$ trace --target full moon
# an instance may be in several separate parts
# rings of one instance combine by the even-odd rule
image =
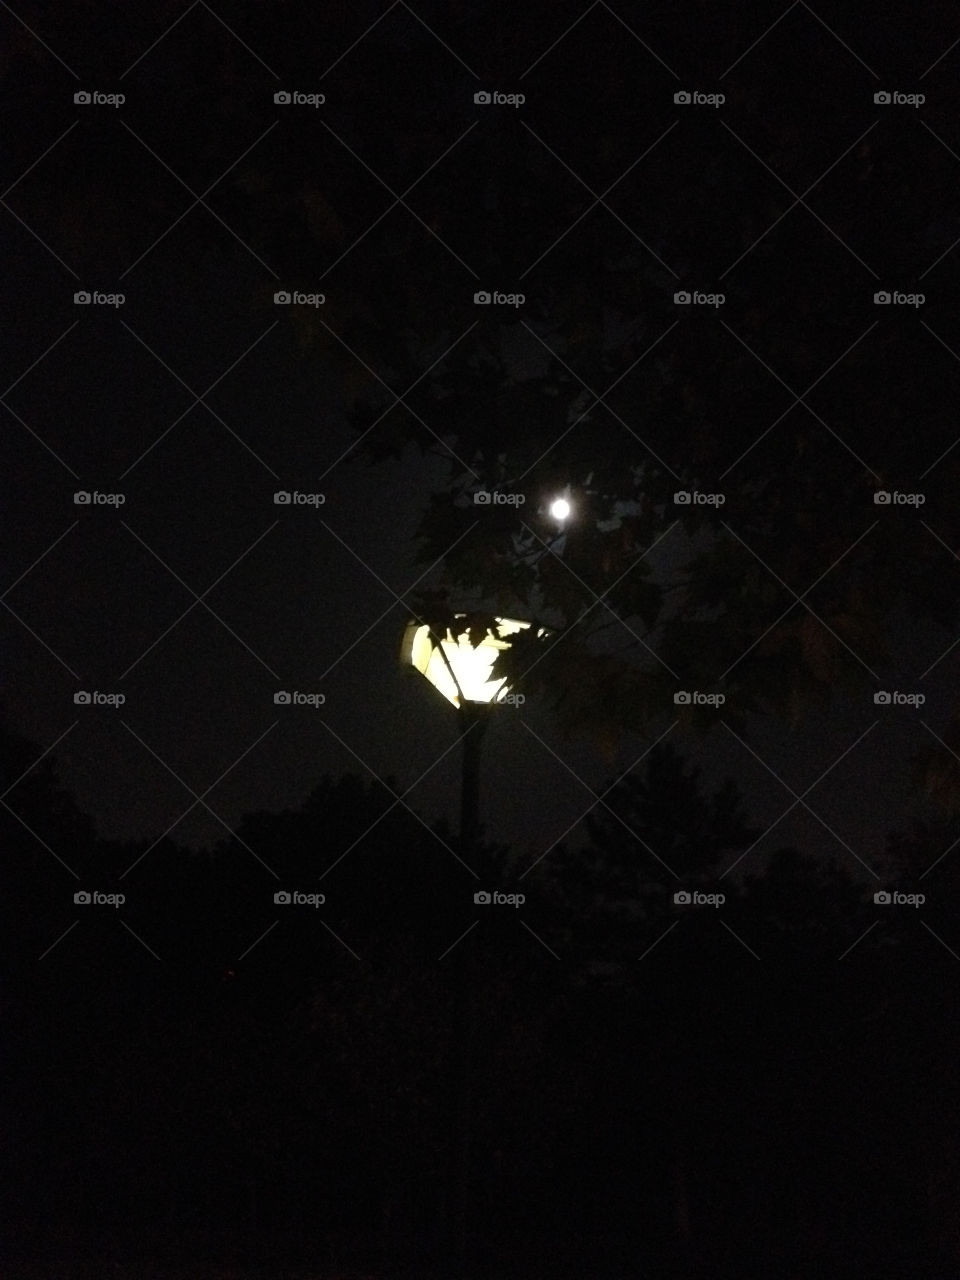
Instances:
[[[550,513],[553,518],[562,521],[566,519],[570,513],[570,504],[564,498],[558,498],[552,502],[550,509]]]

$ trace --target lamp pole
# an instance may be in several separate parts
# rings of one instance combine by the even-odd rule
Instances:
[[[447,1246],[457,1275],[466,1280],[475,1270],[471,1177],[473,1165],[474,1095],[474,1066],[480,969],[478,929],[474,926],[456,950],[455,957],[453,1049],[452,1133]],[[480,887],[487,887],[482,845],[480,840],[479,803],[481,748],[493,704],[463,701],[459,710],[462,762],[459,850],[463,863],[478,874]]]
[[[476,621],[466,614],[455,614],[451,624],[438,629],[417,619],[407,623],[401,648],[401,663],[417,670],[457,708],[462,757],[459,839],[459,858],[477,881],[477,886],[489,892],[492,874],[480,836],[480,764],[483,738],[505,681],[489,679],[496,652],[511,645],[505,638],[531,626],[530,622],[494,617],[478,640]],[[452,1006],[449,1066],[449,1141],[441,1236],[446,1265],[455,1280],[470,1280],[477,1270],[473,1174],[475,1102],[475,1047],[481,1010],[479,996],[483,971],[477,919],[450,949]],[[461,631],[454,629],[461,619]]]

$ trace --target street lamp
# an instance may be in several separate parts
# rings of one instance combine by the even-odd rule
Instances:
[[[463,749],[460,826],[461,855],[465,861],[476,852],[479,827],[479,760],[480,746],[490,706],[505,699],[508,689],[506,678],[492,679],[490,673],[498,653],[510,647],[510,637],[530,628],[530,622],[494,616],[478,640],[476,625],[469,625],[467,613],[454,614],[453,623],[443,632],[433,630],[428,624],[412,621],[406,626],[401,647],[401,663],[416,669],[458,710]],[[539,628],[537,634],[541,638],[548,634],[546,628]]]
[[[530,622],[498,617],[493,618],[484,635],[477,642],[475,625],[472,630],[467,623],[468,614],[454,614],[453,624],[443,634],[433,631],[429,625],[413,621],[406,626],[401,651],[401,660],[404,665],[411,665],[429,680],[448,701],[462,711],[473,705],[484,705],[501,700],[507,691],[505,678],[491,679],[490,675],[497,653],[511,647],[508,637],[530,628]],[[546,635],[545,628],[539,628],[538,635]]]
[[[511,646],[511,637],[532,627],[529,621],[495,617],[480,623],[475,616],[456,613],[447,628],[412,621],[407,624],[401,645],[401,664],[419,671],[457,709],[462,744],[461,806],[460,806],[460,857],[472,872],[475,864],[483,864],[479,838],[479,752],[491,707],[506,699],[509,686],[506,677],[491,678],[491,672],[498,654]],[[472,1066],[476,1031],[476,989],[481,971],[476,951],[477,940],[474,933],[458,950],[455,963],[455,1026],[451,1029],[454,1049],[452,1084],[450,1195],[446,1230],[450,1262],[463,1277],[471,1273],[471,1192],[474,1067]],[[485,866],[476,865],[479,887],[487,887],[487,869]],[[542,639],[551,633],[545,628],[538,628],[536,635]]]

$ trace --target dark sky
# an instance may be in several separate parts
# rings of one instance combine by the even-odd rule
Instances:
[[[326,119],[399,191],[406,176],[389,140],[390,107],[369,103],[378,59],[416,55],[463,98],[424,147],[434,156],[471,124],[490,131],[507,127],[501,118],[474,108],[466,93],[479,82],[411,16],[397,12],[328,79],[310,79],[298,54],[274,70],[275,50],[294,47],[281,19],[277,31],[237,11],[250,53],[200,6],[138,64],[160,32],[111,28],[110,40],[47,29],[41,7],[24,14],[33,36],[9,17],[19,45],[35,61],[7,83],[45,99],[33,132],[5,148],[9,212],[2,214],[5,316],[0,347],[3,362],[2,698],[19,727],[45,749],[54,743],[68,783],[108,837],[160,836],[200,794],[222,823],[200,805],[174,831],[175,838],[197,844],[223,837],[245,811],[298,805],[325,772],[393,775],[410,800],[430,820],[445,812],[453,820],[459,790],[454,712],[425,684],[397,668],[404,598],[425,569],[414,562],[413,530],[428,493],[443,478],[440,461],[407,455],[373,469],[350,451],[354,440],[322,359],[303,346],[294,309],[275,308],[276,287],[326,291],[320,319],[336,332],[359,277],[318,257],[293,279],[267,228],[254,247],[199,207],[158,156],[199,194],[270,127],[262,147],[282,156],[284,129],[314,127],[320,188],[326,148],[336,147],[313,119],[306,124],[262,103],[281,84],[317,92],[321,81],[332,100]],[[489,737],[483,785],[489,834],[538,855],[569,828],[593,802],[589,789],[629,765],[672,723],[667,713],[646,739],[626,743],[617,763],[560,740],[542,707],[502,713]],[[808,802],[865,861],[876,867],[884,833],[903,813],[909,754],[925,740],[915,712],[889,710]],[[753,748],[799,795],[877,719],[873,705],[837,705],[793,730],[777,722],[757,727]],[[705,744],[688,743],[709,779],[732,773],[744,788],[748,811],[773,823],[794,797],[722,727]],[[218,134],[198,120],[192,138],[163,117],[163,96],[215,65],[197,106],[221,93],[246,95],[242,130]],[[952,637],[915,630],[907,618],[889,688],[925,688],[935,729],[946,716],[947,663],[918,685],[917,677],[951,645]],[[640,64],[664,85],[718,82],[706,20],[686,30],[685,62],[677,73],[632,43],[614,79],[621,88]],[[124,214],[118,193],[116,229],[96,223],[108,202],[63,211],[83,188],[86,164],[103,184],[104,157],[153,193],[141,222]],[[906,87],[950,44],[898,27],[896,65],[860,68],[836,41],[864,96],[876,78]],[[791,42],[800,49],[830,41],[815,19],[795,11],[772,39],[756,74],[773,77]],[[526,121],[545,126],[535,86],[552,103],[577,59],[573,37],[530,77]],[[842,848],[801,805],[763,843]],[[391,203],[382,186],[359,166],[347,201],[365,213],[356,235]],[[477,281],[451,256],[437,248],[437,283],[463,288],[463,331],[476,321],[469,295]],[[372,270],[410,214],[396,209],[355,251]],[[723,49],[743,51],[777,20],[776,11],[743,13],[743,31],[726,31]],[[73,106],[76,87],[99,85],[129,101],[119,108]],[[324,710],[273,706],[276,689],[323,693]],[[577,37],[630,41],[613,20],[594,13]],[[124,306],[74,306],[75,289],[124,292]],[[275,507],[278,488],[325,494],[322,507]],[[329,63],[368,23],[338,15]],[[74,707],[79,688],[125,696],[124,707]],[[603,165],[587,148],[565,150],[599,190]],[[123,506],[74,506],[76,489],[124,494]],[[644,15],[671,63],[666,9]],[[519,59],[525,68],[551,43],[543,30]],[[876,32],[858,27],[860,57],[877,55]],[[44,51],[41,37],[56,46],[69,69]],[[662,111],[664,129],[676,117],[668,98]],[[365,115],[347,107],[367,94]]]

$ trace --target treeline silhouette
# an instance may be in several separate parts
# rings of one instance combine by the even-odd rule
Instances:
[[[469,1231],[493,1275],[686,1276],[955,1275],[958,1260],[955,958],[945,858],[921,911],[874,906],[871,886],[816,851],[781,850],[734,883],[720,874],[757,838],[732,785],[709,796],[672,747],[655,748],[642,774],[622,779],[595,815],[584,847],[558,846],[526,877],[508,848],[485,849],[490,885],[526,895],[522,907],[474,905],[475,878],[459,863],[450,831],[424,826],[381,787],[350,777],[322,780],[298,811],[247,816],[231,839],[198,853],[167,839],[121,844],[99,838],[37,748],[6,729],[1,740],[3,790],[20,778],[0,808],[5,1039],[3,1212],[8,1274],[44,1260],[56,1276],[108,1274],[106,1259],[129,1265],[219,1262],[325,1268],[357,1266],[382,1275],[443,1275],[451,1141],[462,1118],[451,1095],[458,1017],[453,945],[476,919],[480,970],[470,1002],[473,1100]],[[941,831],[929,827],[890,843],[903,885],[948,846]],[[676,907],[674,879],[645,846],[674,868],[686,889],[726,893],[723,907]],[[76,891],[125,894],[123,906],[73,903]],[[274,903],[277,891],[325,894],[323,906]]]

